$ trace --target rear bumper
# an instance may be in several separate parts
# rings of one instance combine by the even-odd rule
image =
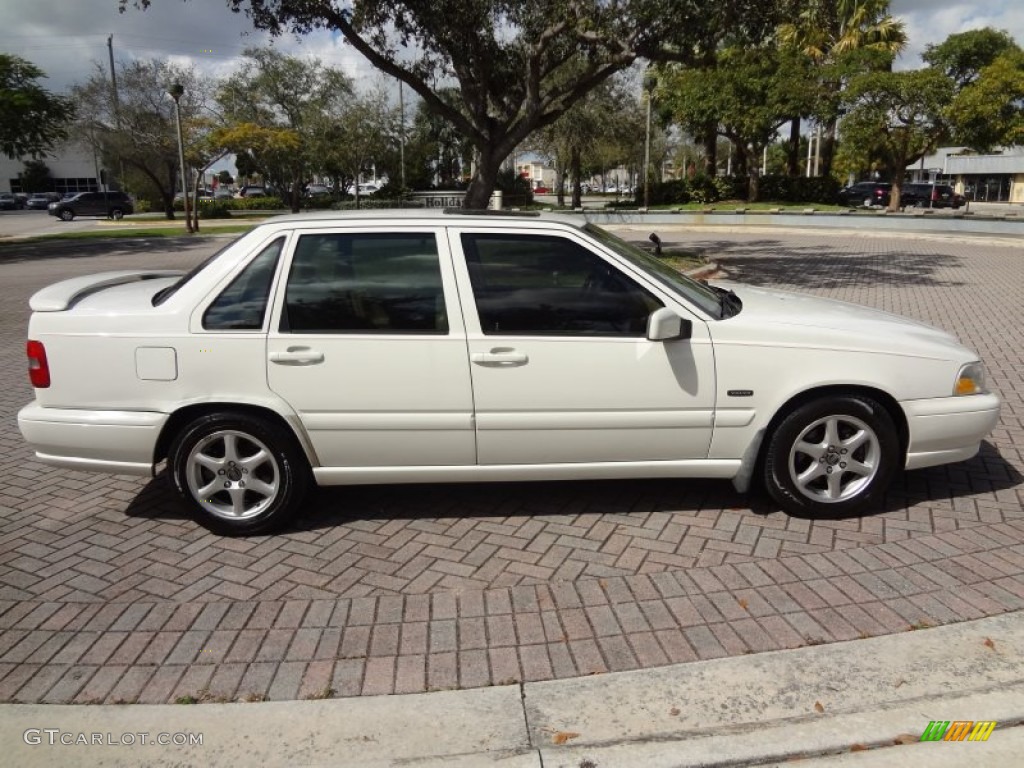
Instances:
[[[168,414],[152,412],[77,410],[71,409],[45,408],[34,402],[21,409],[18,415],[18,426],[24,438],[35,452],[37,459],[48,465],[80,470],[143,475],[151,475],[156,443]]]
[[[998,422],[1001,402],[995,394],[978,395],[911,401],[902,403],[908,421],[909,441],[906,469],[916,469],[965,460],[974,456],[979,450],[981,440],[991,432]]]

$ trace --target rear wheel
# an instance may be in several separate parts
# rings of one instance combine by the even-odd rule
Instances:
[[[817,399],[796,408],[783,419],[769,440],[765,461],[765,482],[770,495],[789,513],[810,516],[838,516],[857,513],[881,499],[899,463],[900,444],[895,426],[887,411],[877,402],[867,397],[844,395]]]
[[[74,219],[74,212],[68,209],[61,210],[60,217],[62,221],[69,222]]]
[[[293,435],[276,424],[241,413],[222,412],[201,417],[184,428],[176,438],[169,451],[170,478],[178,493],[208,527],[225,534],[248,534],[265,532],[280,526],[295,514],[309,486],[308,465]]]

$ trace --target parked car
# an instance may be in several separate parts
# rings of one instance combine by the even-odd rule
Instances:
[[[48,210],[49,215],[58,217],[64,221],[71,221],[77,216],[100,216],[120,220],[123,216],[134,213],[134,206],[130,197],[123,192],[113,191],[106,192],[84,192],[76,194],[70,198],[49,205]]]
[[[838,201],[841,205],[871,207],[888,206],[890,202],[891,183],[867,181],[857,183],[839,190]]]
[[[380,186],[374,183],[359,183],[358,188],[360,197],[374,195],[380,188]],[[346,194],[353,196],[356,194],[356,189],[355,185],[350,185],[346,190]]]
[[[240,198],[253,197],[262,197],[273,196],[276,194],[272,188],[260,185],[247,185],[240,188],[236,196]]]
[[[9,193],[0,193],[0,210],[16,210],[20,207],[19,202],[13,194]]]
[[[966,202],[964,197],[957,194],[952,186],[943,184],[917,183],[907,183],[902,185],[900,207],[935,208],[950,208],[957,209]]]
[[[309,184],[305,189],[305,196],[311,199],[329,197],[332,195],[331,190],[328,186],[320,184]]]
[[[50,204],[61,200],[61,195],[54,193],[48,193],[39,192],[32,193],[26,202],[25,208],[35,210],[47,210]]]
[[[35,400],[19,411],[19,428],[41,462],[60,467],[150,476],[163,461],[172,485],[207,526],[230,533],[267,531],[295,514],[309,485],[659,477],[731,479],[739,491],[762,482],[782,508],[799,515],[850,515],[878,505],[894,472],[969,459],[998,421],[1001,400],[987,390],[981,360],[947,332],[871,308],[761,288],[694,282],[634,245],[569,216],[392,211],[274,217],[188,271],[120,271],[63,280],[31,296],[27,351]]]

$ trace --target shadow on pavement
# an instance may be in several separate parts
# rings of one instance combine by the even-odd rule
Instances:
[[[747,511],[761,516],[779,511],[763,492],[737,493],[727,481],[695,479],[685,480],[624,480],[493,483],[335,486],[312,490],[302,514],[286,531],[324,530],[362,520],[425,520],[456,517],[495,518],[592,514],[617,514],[662,512],[683,513],[711,510]],[[967,462],[898,474],[881,508],[864,516],[896,511],[917,503],[950,500],[965,496],[1011,489],[1021,485],[1024,478],[989,442],[983,442],[979,455]],[[124,511],[130,517],[170,520],[182,520],[191,517],[182,502],[175,496],[162,473],[148,483]],[[816,519],[844,519],[843,515],[825,518]]]
[[[853,253],[844,248],[823,246],[797,246],[770,239],[740,242],[725,240],[692,242],[684,246],[701,250],[704,256],[721,264],[728,271],[729,279],[761,286],[798,286],[822,289],[881,284],[953,287],[966,284],[938,277],[938,271],[961,267],[961,260],[954,256],[891,250],[877,253]]]
[[[0,265],[38,260],[98,256],[118,256],[145,255],[156,250],[178,252],[200,248],[209,249],[214,242],[218,248],[241,234],[229,234],[202,233],[201,235],[183,236],[127,238],[123,237],[53,240],[34,242],[23,242],[13,241],[0,243]]]

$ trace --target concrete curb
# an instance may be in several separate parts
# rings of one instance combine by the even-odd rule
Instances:
[[[262,765],[455,766],[574,768],[590,763],[601,768],[760,765],[887,746],[905,742],[910,746],[871,750],[878,764],[905,765],[913,748],[916,762],[927,750],[971,748],[972,762],[1007,753],[999,741],[1010,726],[1024,722],[1024,611],[961,624],[870,639],[603,676],[462,691],[335,700],[237,704],[75,707],[35,705],[0,705],[0,732],[11,764],[28,767],[68,763],[79,765]],[[62,734],[104,734],[119,742],[124,734],[203,733],[202,746],[48,744],[44,729],[59,729]],[[964,745],[916,742],[930,720],[996,720],[1000,724],[987,743]],[[1022,729],[1014,730],[1012,743],[1018,744]]]

